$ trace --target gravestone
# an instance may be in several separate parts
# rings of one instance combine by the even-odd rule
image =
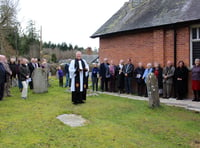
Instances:
[[[72,127],[77,127],[84,126],[87,122],[87,120],[83,118],[81,117],[83,116],[72,114],[65,114],[61,115],[57,116],[59,117],[55,117],[65,124]]]
[[[159,107],[160,105],[159,92],[158,85],[158,81],[156,77],[153,73],[150,73],[147,78],[147,79],[146,83],[147,87],[149,102],[149,106],[153,108],[155,107]]]
[[[48,92],[48,87],[47,74],[44,69],[40,68],[36,68],[33,72],[32,74],[33,88],[33,92],[36,93],[43,93]]]

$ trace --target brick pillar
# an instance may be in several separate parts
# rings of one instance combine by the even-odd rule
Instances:
[[[165,57],[164,42],[165,42],[164,37],[164,30],[154,30],[153,35],[153,56],[154,62],[157,62],[161,64],[162,67],[164,65]]]

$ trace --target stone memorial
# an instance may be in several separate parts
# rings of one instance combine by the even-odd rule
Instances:
[[[44,69],[40,68],[36,68],[33,72],[32,74],[33,88],[33,92],[36,93],[43,93],[48,92],[48,87],[47,74]]]
[[[149,102],[149,106],[153,108],[155,107],[159,107],[160,105],[159,92],[158,85],[158,81],[156,77],[153,73],[150,73],[147,78],[147,79],[146,83],[147,87]]]
[[[55,117],[65,124],[72,127],[79,127],[84,126],[87,122],[87,120],[83,118],[81,117],[83,116],[72,114],[65,114],[61,115],[57,116],[59,117]]]

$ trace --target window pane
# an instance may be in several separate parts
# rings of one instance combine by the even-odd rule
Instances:
[[[193,28],[192,31],[192,39],[197,39],[197,28]]]
[[[199,34],[199,40],[200,38],[200,28],[198,28]]]
[[[199,42],[194,42],[192,43],[193,53],[193,63],[194,65],[194,61],[196,58],[200,58],[200,42],[198,41]]]

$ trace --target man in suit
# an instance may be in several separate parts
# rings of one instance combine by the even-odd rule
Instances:
[[[30,72],[30,76],[29,77],[31,78],[33,72],[36,67],[35,60],[36,59],[32,58],[30,63],[28,63],[28,67]],[[30,81],[29,83],[30,89],[33,89],[33,81]]]
[[[6,73],[5,69],[3,65],[3,55],[0,55],[0,101],[3,100],[4,94],[4,85],[6,81]]]
[[[2,55],[2,63],[4,68],[6,72],[6,80],[4,86],[4,96],[7,97],[11,97],[10,91],[11,85],[11,78],[12,72],[9,66],[6,56]]]
[[[172,94],[173,79],[175,70],[175,67],[173,66],[171,61],[169,61],[168,60],[167,65],[168,66],[164,67],[163,72],[163,98],[170,98]]]
[[[69,70],[69,64],[67,63],[66,62],[65,67],[66,79],[66,83],[65,87],[70,87],[70,83]]]
[[[132,63],[130,58],[129,58],[127,63],[124,67],[123,72],[125,76],[125,85],[126,93],[129,94],[129,93],[133,94],[133,86],[132,88],[133,82],[133,77],[134,65]]]
[[[109,69],[108,59],[106,58],[104,58],[104,62],[102,63],[101,63],[99,71],[99,75],[101,80],[101,90],[104,91],[108,91],[108,82],[110,78],[110,74]]]

